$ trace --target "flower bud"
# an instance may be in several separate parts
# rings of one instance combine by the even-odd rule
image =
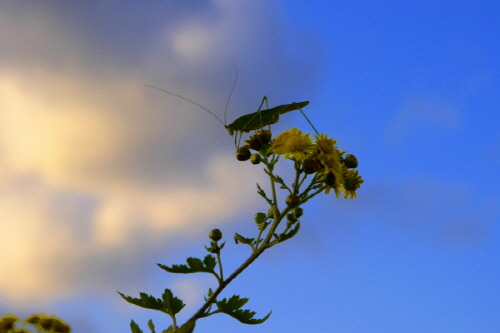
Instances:
[[[255,165],[259,164],[261,161],[261,155],[259,154],[252,154],[250,158],[251,163]]]
[[[322,167],[320,163],[316,160],[314,159],[308,159],[303,161],[303,169],[305,174],[311,174],[315,173],[321,169]]]
[[[291,207],[296,207],[300,204],[300,200],[297,195],[293,194],[290,194],[286,199],[286,204]]]
[[[265,213],[259,212],[254,215],[254,219],[255,223],[259,224],[264,223],[267,219],[267,215]]]
[[[351,154],[347,154],[344,160],[344,165],[348,168],[357,168],[358,166],[358,162],[357,158],[353,155]]]
[[[209,237],[210,239],[214,241],[219,241],[222,237],[222,232],[218,229],[214,229],[210,232]]]
[[[249,158],[250,160],[251,153],[249,148],[247,147],[249,146],[243,146],[239,148],[236,153],[237,160],[242,161],[247,161]]]
[[[324,180],[325,184],[332,187],[335,185],[336,178],[334,174],[331,172],[329,172],[326,176]]]
[[[249,147],[254,150],[256,151],[260,151],[261,149],[269,144],[271,137],[271,132],[268,130],[259,130],[247,140],[244,142],[247,142]]]
[[[300,218],[303,214],[303,209],[300,207],[296,207],[292,209],[292,213],[295,219],[296,218]]]

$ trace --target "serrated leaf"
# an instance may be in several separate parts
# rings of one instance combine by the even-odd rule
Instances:
[[[148,326],[150,329],[152,333],[155,333],[155,328],[152,320],[151,318],[148,322]]]
[[[289,230],[285,233],[280,234],[277,238],[278,238],[279,242],[282,242],[289,239],[293,237],[297,234],[300,229],[300,223],[298,220],[297,223]]]
[[[139,328],[138,324],[137,324],[132,320],[130,324],[131,329],[132,333],[143,333],[141,329]]]
[[[128,302],[130,303],[144,308],[158,310],[163,311],[164,309],[163,301],[152,296],[144,293],[140,293],[140,298],[135,298],[128,296],[125,295],[119,292],[118,292],[122,298],[123,298]]]
[[[285,185],[284,184],[284,183],[283,179],[279,176],[275,175],[277,176],[273,176],[273,180],[278,183],[281,184]]]
[[[258,190],[257,193],[263,197],[264,199],[269,200],[267,197],[266,193],[265,192],[260,186],[257,182],[257,186]]]
[[[205,268],[210,272],[213,272],[215,267],[216,267],[216,261],[215,257],[211,255],[207,255],[204,259]],[[224,241],[221,248],[224,246],[225,242]]]
[[[225,299],[225,298],[220,301],[216,302],[219,311],[223,313],[227,314],[236,319],[242,323],[247,324],[258,324],[262,323],[268,319],[272,312],[271,312],[261,319],[253,319],[256,313],[256,312],[248,310],[241,310],[240,308],[248,302],[249,298],[241,298],[237,295],[233,295],[230,299]]]
[[[172,292],[169,289],[165,289],[165,290],[162,296],[163,300],[164,307],[167,313],[174,315],[181,311],[185,305],[182,300],[178,298],[173,296]]]
[[[222,311],[227,310],[225,311],[230,311],[234,310],[239,309],[248,302],[249,298],[241,298],[237,295],[233,295],[231,298],[227,299],[225,298],[220,301],[216,302],[218,309]]]
[[[255,240],[255,238],[247,238],[242,236],[237,233],[235,233],[235,239],[236,239],[240,242],[244,244],[246,244],[252,246]]]
[[[214,273],[214,269],[216,265],[216,261],[214,257],[210,254],[205,257],[203,261],[200,259],[191,257],[186,260],[187,265],[182,264],[178,265],[172,265],[171,267],[160,264],[156,264],[161,268],[171,273],[180,273],[184,274],[202,272],[210,273]]]

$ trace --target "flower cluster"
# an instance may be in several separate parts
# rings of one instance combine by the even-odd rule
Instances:
[[[24,320],[25,324],[34,325],[38,332],[57,333],[67,333],[71,332],[70,326],[62,320],[56,317],[52,316],[48,316],[42,314],[38,315],[33,315]],[[0,333],[30,333],[33,331],[23,328],[17,329],[15,325],[18,321],[19,323],[19,318],[13,315],[7,315],[0,318]]]
[[[237,159],[241,161],[250,160],[252,164],[263,164],[265,173],[269,176],[270,186],[266,191],[257,183],[257,192],[267,203],[266,210],[255,213],[254,219],[257,229],[255,237],[248,237],[235,233],[234,243],[250,246],[251,255],[231,274],[225,273],[222,262],[223,249],[227,242],[218,243],[224,238],[220,229],[214,229],[209,233],[210,245],[204,248],[210,253],[203,258],[188,257],[185,264],[178,264],[169,266],[158,264],[160,268],[170,273],[210,273],[215,277],[217,285],[214,289],[210,288],[204,296],[205,302],[183,325],[177,326],[176,314],[185,306],[182,300],[174,296],[171,290],[166,289],[160,299],[142,292],[139,299],[119,293],[127,302],[145,308],[157,310],[169,315],[173,324],[163,332],[176,333],[192,333],[198,320],[215,314],[222,313],[229,315],[242,323],[254,325],[265,322],[272,312],[259,319],[255,318],[256,312],[241,308],[250,300],[235,294],[229,298],[221,298],[221,294],[228,284],[249,266],[265,251],[276,245],[288,240],[295,236],[300,229],[300,219],[304,214],[304,210],[301,206],[320,193],[335,193],[337,197],[343,193],[344,198],[356,198],[356,191],[363,182],[356,169],[358,165],[356,157],[338,149],[336,141],[325,134],[318,134],[311,138],[311,133],[302,133],[297,127],[284,132],[273,138],[270,130],[257,130],[236,153]],[[292,181],[287,182],[276,173],[275,167],[282,156],[293,162],[295,173]],[[130,325],[132,332],[143,332],[133,320]],[[154,331],[154,323],[150,320],[147,325]],[[247,115],[243,117],[253,119],[254,115]],[[286,192],[286,197],[282,197],[282,192]]]
[[[237,155],[239,160],[244,160],[251,159],[253,163],[271,155],[283,155],[288,159],[293,160],[299,174],[314,175],[314,183],[319,185],[326,195],[333,191],[338,198],[342,192],[344,198],[356,198],[356,191],[361,185],[363,181],[357,170],[353,170],[359,166],[356,157],[338,149],[336,141],[325,134],[314,135],[314,139],[310,138],[311,133],[304,133],[296,128],[292,128],[271,139],[271,133],[267,130],[260,130],[253,135],[246,141],[247,145],[243,146],[238,150]],[[250,149],[257,151],[257,154],[251,154]]]

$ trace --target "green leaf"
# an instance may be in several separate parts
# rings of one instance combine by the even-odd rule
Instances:
[[[172,292],[169,289],[165,289],[165,290],[162,296],[163,300],[164,307],[167,313],[174,315],[181,311],[185,305],[182,300],[178,298],[173,296]]]
[[[252,246],[254,244],[255,240],[255,238],[248,238],[244,237],[237,233],[235,233],[235,239],[236,239],[240,242],[244,244],[246,244]]]
[[[172,327],[174,326],[170,326],[165,330],[161,332],[164,333],[176,333],[176,328]]]
[[[148,326],[150,329],[152,333],[155,333],[155,328],[152,320],[151,318],[148,322]]]
[[[297,223],[289,230],[285,233],[280,234],[277,238],[278,238],[279,242],[282,242],[289,239],[293,237],[297,234],[300,229],[300,223],[298,220]]]
[[[126,301],[130,303],[144,308],[156,310],[164,312],[173,315],[177,314],[185,305],[181,300],[173,296],[172,292],[168,289],[165,289],[161,299],[156,298],[150,295],[144,293],[140,293],[140,298],[134,298],[123,294],[118,292]]]
[[[271,312],[261,319],[253,319],[256,312],[248,310],[241,310],[240,308],[248,302],[249,298],[241,298],[237,295],[233,295],[231,298],[227,299],[225,298],[220,301],[217,301],[216,304],[220,312],[228,314],[242,323],[247,324],[258,324],[262,323],[268,319],[272,312]]]
[[[262,197],[268,201],[269,201],[265,192],[260,186],[257,182],[257,186],[258,190],[257,193],[262,196]]]
[[[144,308],[156,310],[163,311],[164,309],[163,301],[152,296],[144,293],[140,293],[140,298],[135,298],[128,296],[125,295],[119,292],[118,292],[122,298],[124,298],[126,301],[130,303]]]
[[[210,273],[214,273],[214,269],[216,265],[216,258],[209,254],[205,257],[203,261],[200,259],[191,257],[187,259],[187,265],[173,265],[170,267],[160,264],[156,264],[161,268],[171,273],[180,273],[184,274],[202,272]]]
[[[279,176],[277,176],[277,175],[273,177],[276,179],[275,181],[280,184],[284,185],[284,183],[283,179]]]
[[[136,323],[132,320],[130,324],[131,329],[132,333],[143,333],[142,331]]]

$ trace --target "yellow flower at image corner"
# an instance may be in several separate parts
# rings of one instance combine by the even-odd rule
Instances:
[[[316,149],[316,145],[312,141],[310,137],[310,133],[303,133],[295,127],[280,134],[274,139],[272,144],[268,151],[278,155],[285,155],[285,158],[293,157],[297,160],[304,160],[309,155],[313,154]]]
[[[352,200],[353,199],[357,197],[356,191],[364,181],[358,174],[358,170],[350,169],[349,169],[345,172],[344,177],[344,182],[342,191],[344,192],[344,197],[346,200],[349,196]]]
[[[19,319],[17,316],[13,315],[6,315],[2,317],[0,317],[0,332],[7,332],[15,328],[15,323],[19,321]]]

